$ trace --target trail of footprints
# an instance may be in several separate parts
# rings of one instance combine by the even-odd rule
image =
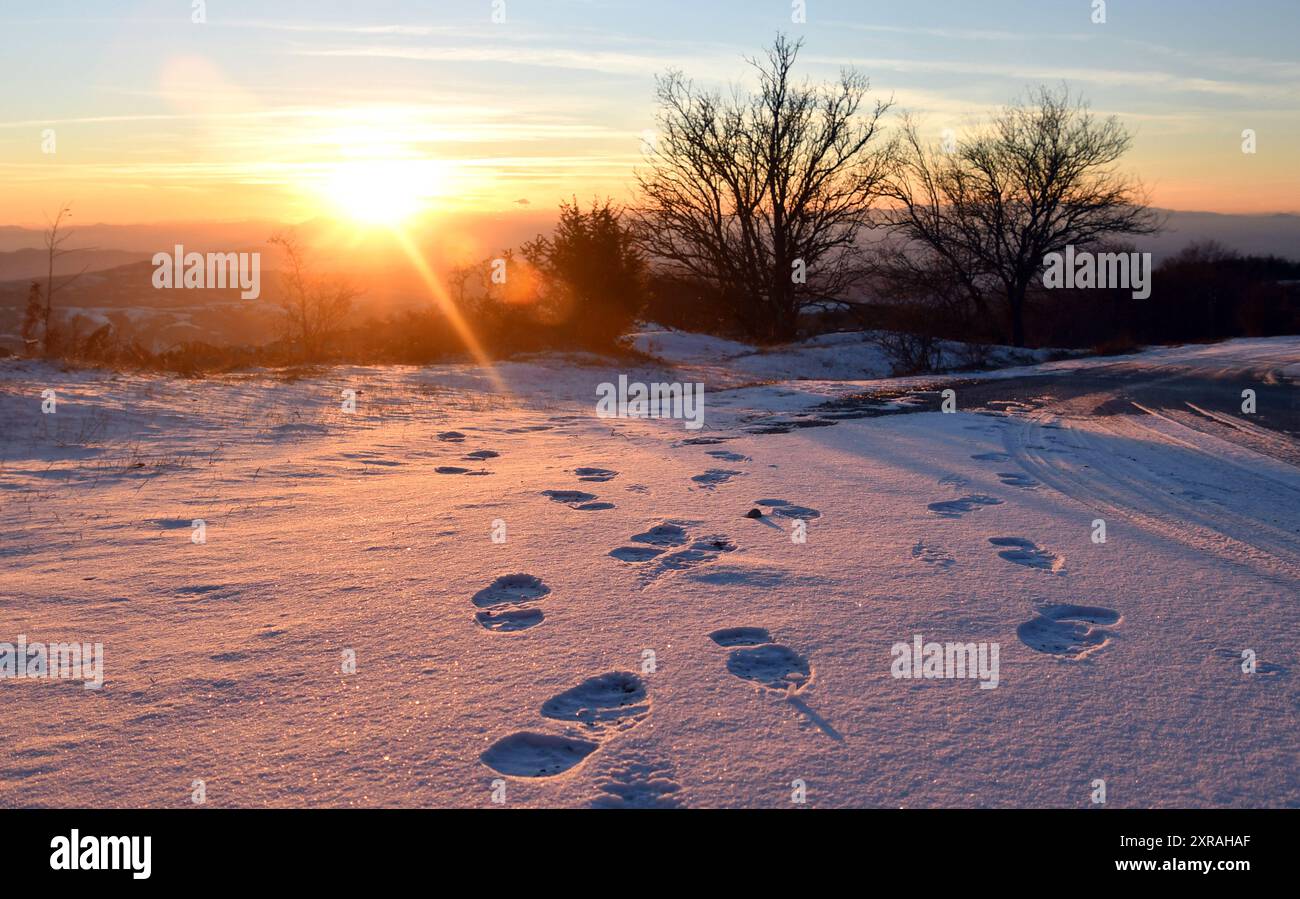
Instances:
[[[643,678],[624,670],[594,676],[547,699],[538,710],[542,718],[559,726],[561,732],[524,730],[497,740],[479,756],[484,765],[506,776],[544,779],[563,774],[581,764],[615,736],[641,724],[651,713],[651,701]],[[808,659],[790,647],[776,642],[765,628],[729,626],[707,635],[718,646],[729,650],[725,668],[732,676],[797,702],[796,696],[812,683],[814,671]],[[1070,660],[1082,660],[1111,644],[1123,617],[1111,608],[1048,602],[1035,608],[1031,617],[1016,628],[1019,640],[1034,651]],[[609,551],[612,558],[636,565],[652,564],[646,579],[711,561],[737,548],[725,535],[696,535],[693,522],[665,520],[629,538],[629,544]],[[477,622],[489,631],[510,632],[531,628],[545,619],[537,605],[551,590],[533,574],[513,574],[499,577],[472,597]],[[665,799],[679,788],[659,767],[642,764],[602,782],[600,804],[673,804]],[[988,537],[1002,559],[1014,565],[1064,575],[1064,559],[1025,537]],[[929,504],[928,511],[940,517],[957,518],[1004,501],[991,496],[975,494]],[[585,490],[546,490],[542,495],[581,511],[613,508]],[[820,511],[778,499],[757,500],[766,515],[807,520],[820,518]],[[913,558],[941,569],[950,569],[955,560],[941,547],[918,540],[912,551]],[[619,472],[596,467],[579,467],[572,472],[582,482],[608,482]],[[709,489],[743,472],[712,469],[691,479]],[[1039,482],[1020,473],[998,472],[1003,485],[1035,490]],[[740,454],[716,449],[708,455],[730,462],[751,461]],[[1006,462],[1007,453],[991,452],[971,456],[977,461]],[[955,474],[940,482],[961,490],[969,482]],[[1258,671],[1272,676],[1287,669],[1264,662]],[[465,459],[485,459],[497,456],[491,450],[468,454]],[[1217,650],[1226,658],[1232,651]]]
[[[999,549],[998,556],[1007,562],[1064,576],[1065,565],[1062,557],[1022,536],[989,537],[988,542]],[[1004,501],[996,497],[980,494],[968,494],[955,499],[932,502],[926,507],[930,513],[943,518],[959,518],[989,506],[1001,505]],[[956,562],[942,549],[918,539],[912,550],[913,558],[942,570],[952,567]],[[1038,488],[1040,483],[1027,475],[1017,472],[996,472],[1001,484],[1029,490]],[[993,451],[974,454],[969,457],[977,461],[999,463],[1009,461],[1009,453]],[[969,484],[968,478],[955,474],[949,474],[939,479],[939,484],[961,490]]]
[[[498,740],[480,755],[480,760],[496,772],[510,776],[528,778],[550,778],[569,771],[587,759],[613,737],[641,724],[651,713],[651,702],[643,679],[632,672],[616,671],[592,677],[546,700],[539,709],[541,717],[560,724],[561,732],[521,730]],[[732,675],[767,690],[792,698],[812,682],[813,669],[807,658],[787,646],[774,642],[767,630],[755,627],[733,627],[715,631],[708,636],[718,645],[731,650],[725,666]],[[653,792],[657,797],[677,790],[674,783],[656,783]]]
[[[1108,645],[1114,637],[1114,627],[1121,623],[1122,617],[1113,609],[1063,603],[1038,605],[1030,619],[1017,627],[1017,637],[1032,650],[1072,660],[1083,659]],[[1066,575],[1065,559],[1025,537],[1014,536],[987,537],[1001,559],[1013,564],[1058,575]],[[987,506],[1000,505],[1003,501],[994,497],[976,494],[929,504],[928,511],[941,517],[958,518]],[[912,551],[913,559],[947,570],[955,561],[939,547],[918,540]],[[996,472],[1001,484],[1031,490],[1041,486],[1038,481],[1020,472]],[[1004,463],[1010,460],[1009,453],[993,451],[974,454],[969,458],[982,462]],[[954,475],[940,479],[940,484],[960,488],[967,486],[964,478]]]
[[[560,730],[520,730],[496,741],[479,755],[483,764],[502,775],[543,779],[558,776],[578,766],[615,736],[641,724],[651,713],[651,701],[643,678],[628,671],[614,671],[592,677],[546,700],[539,709],[541,718],[559,725]],[[725,666],[733,676],[791,698],[810,684],[814,672],[808,659],[786,645],[775,643],[766,629],[751,627],[722,628],[708,635],[715,644],[731,650]],[[615,548],[608,555],[633,564],[654,563],[652,576],[708,562],[737,548],[726,536],[695,534],[693,521],[665,520],[630,538],[630,545]],[[544,614],[536,604],[552,591],[536,576],[522,573],[500,576],[472,597],[478,623],[490,631],[505,632],[524,630],[542,622]],[[664,799],[679,788],[659,767],[641,765],[647,769],[624,772],[621,778],[604,778],[601,788],[606,794],[596,804],[672,804]],[[767,514],[808,520],[821,517],[819,511],[779,499],[758,500]],[[577,509],[591,509],[597,496],[578,490],[547,490],[542,495]],[[572,472],[582,481],[604,482],[617,476],[617,471],[585,466]],[[740,455],[718,450],[710,454],[731,461],[750,460]],[[713,483],[723,483],[738,472],[728,472]]]
[[[639,724],[650,712],[650,702],[643,680],[633,673],[616,671],[590,678],[544,702],[540,710],[541,717],[565,725],[564,732],[521,731],[500,739],[480,755],[481,762],[503,775],[531,778],[550,778],[572,769],[598,749],[603,742],[615,734]],[[544,614],[535,604],[551,592],[539,578],[529,574],[514,574],[500,577],[473,597],[473,604],[485,610],[476,613],[476,621],[488,630],[503,632],[525,630],[543,622]],[[556,489],[543,491],[543,496],[583,512],[614,508],[614,503],[598,501],[597,495],[585,491]],[[578,467],[572,472],[580,481],[604,483],[618,476],[618,471],[592,466]],[[666,793],[676,785],[657,785]]]
[[[551,778],[574,769],[617,735],[641,724],[650,714],[652,705],[644,680],[631,672],[615,671],[591,677],[543,702],[539,715],[560,730],[520,730],[496,741],[479,756],[483,764],[502,775],[526,778]],[[729,650],[725,669],[737,678],[798,702],[794,697],[810,685],[815,671],[807,658],[786,645],[775,642],[766,628],[726,627],[707,635],[718,646]],[[1031,649],[1064,658],[1082,659],[1110,644],[1122,616],[1112,609],[1068,604],[1043,604],[1017,630],[1018,638]],[[648,568],[644,580],[711,561],[737,547],[727,536],[695,533],[697,523],[669,519],[629,538],[629,544],[609,551],[611,558]],[[542,623],[545,613],[536,605],[552,591],[538,577],[521,573],[501,576],[473,596],[477,623],[494,632],[521,631]],[[1026,567],[1064,575],[1064,559],[1023,537],[989,537],[1002,559]],[[678,788],[671,778],[628,777],[606,783],[604,801],[658,802]],[[929,504],[928,511],[940,517],[957,518],[1004,501],[992,496],[973,494]],[[587,491],[555,489],[542,492],[551,500],[586,512],[614,507]],[[778,499],[757,500],[765,516],[807,520],[820,518],[820,511]],[[911,551],[914,558],[943,570],[955,562],[942,548],[919,540]],[[709,490],[744,472],[712,468],[691,480]],[[587,465],[572,471],[579,481],[602,483],[619,476],[616,471]],[[1039,485],[1032,478],[1016,473],[997,473],[1003,484],[1031,490]],[[748,456],[715,449],[708,455],[729,462],[751,461]],[[971,457],[979,461],[1007,462],[1006,453],[982,453]],[[961,490],[969,482],[955,474],[942,482]],[[494,452],[469,453],[465,459],[492,459]],[[441,434],[440,439],[464,439]]]
[[[434,468],[435,473],[443,475],[487,476],[494,473],[486,468],[473,469],[460,465],[440,465]],[[494,450],[484,449],[478,449],[467,453],[461,457],[462,461],[473,463],[480,463],[500,457],[500,453]],[[441,432],[436,435],[437,440],[445,443],[460,444],[466,440],[467,435],[455,430]]]
[[[488,630],[501,633],[508,633],[529,629],[544,622],[544,612],[535,604],[552,591],[536,576],[524,572],[497,577],[489,586],[473,594],[472,604],[482,610],[475,614],[475,621]],[[578,490],[546,490],[541,493],[552,500],[582,511],[593,511],[614,508],[614,503],[596,501],[596,495]],[[617,477],[620,472],[597,467],[578,467],[572,472],[582,481],[605,482]],[[468,454],[466,458],[487,459],[500,455],[492,451],[483,450]],[[439,435],[440,439],[464,439],[458,432],[446,432],[457,437]]]
[[[542,495],[554,501],[579,511],[601,511],[616,508],[614,503],[600,500],[597,495],[582,490],[566,489],[550,489],[542,491]],[[619,471],[593,466],[576,467],[572,472],[579,481],[595,483],[605,483],[619,476]]]

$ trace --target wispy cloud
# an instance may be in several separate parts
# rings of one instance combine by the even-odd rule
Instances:
[[[1070,67],[1020,63],[1002,63],[873,57],[846,60],[867,71],[884,70],[913,74],[920,73],[944,74],[958,76],[990,76],[1014,81],[1051,83],[1062,82],[1140,88],[1148,92],[1178,93],[1197,93],[1285,102],[1295,100],[1294,85],[1233,81],[1184,75],[1156,70],[1122,70],[1097,67]],[[825,65],[843,65],[845,59],[820,56],[809,59]]]
[[[381,58],[453,63],[487,63],[504,66],[533,66],[598,72],[609,74],[644,77],[678,64],[677,60],[667,57],[608,51],[587,51],[553,47],[504,46],[497,44],[477,46],[401,46],[359,45],[324,48],[300,47],[293,51],[296,55],[341,58]]]

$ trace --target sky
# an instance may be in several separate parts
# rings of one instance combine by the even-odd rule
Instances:
[[[1095,23],[1097,0],[806,0],[806,22],[793,22],[790,0],[456,0],[452,2],[293,0],[6,0],[0,7],[0,224],[39,225],[67,200],[81,222],[298,221],[328,213],[380,220],[422,211],[551,209],[568,196],[630,198],[646,132],[654,128],[654,76],[675,67],[710,88],[750,84],[744,57],[757,54],[780,31],[805,40],[800,69],[812,79],[832,78],[846,64],[869,76],[874,94],[914,113],[936,140],[946,128],[959,134],[1032,86],[1065,82],[1099,112],[1118,115],[1136,137],[1126,165],[1145,182],[1155,206],[1235,213],[1300,212],[1300,59],[1293,45],[1300,21],[1296,0],[1110,0],[1103,23]],[[1256,153],[1242,153],[1243,130],[1254,131]]]

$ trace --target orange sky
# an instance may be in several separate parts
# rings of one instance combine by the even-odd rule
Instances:
[[[550,209],[569,195],[629,198],[644,133],[654,125],[653,75],[678,66],[705,84],[723,87],[747,77],[742,55],[755,53],[780,28],[807,40],[801,63],[809,77],[830,78],[847,63],[870,75],[876,93],[921,116],[927,130],[960,130],[1033,84],[1066,81],[1100,112],[1118,114],[1136,137],[1126,165],[1148,185],[1153,203],[1164,208],[1248,213],[1300,211],[1300,118],[1295,114],[1300,73],[1281,21],[1296,22],[1295,6],[1238,14],[1226,32],[1215,4],[1189,0],[1176,18],[1121,7],[1104,26],[1074,12],[1016,0],[986,4],[936,3],[921,9],[863,10],[860,3],[822,0],[803,24],[739,1],[705,7],[669,0],[656,12],[628,2],[576,7],[515,2],[506,22],[490,22],[486,3],[430,15],[421,4],[386,3],[382,20],[349,3],[316,2],[309,17],[270,18],[262,4],[238,0],[209,5],[206,22],[192,22],[188,5],[152,0],[124,0],[92,19],[78,3],[50,0],[40,18],[0,17],[10,46],[0,59],[0,79],[13,86],[0,100],[0,180],[6,185],[3,224],[41,225],[62,201],[71,201],[80,222],[300,220],[329,214],[364,223],[426,212]],[[1257,153],[1243,153],[1241,132],[1250,127],[1257,135]]]

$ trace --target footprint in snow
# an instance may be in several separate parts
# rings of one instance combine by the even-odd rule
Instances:
[[[619,472],[607,469],[596,467],[580,467],[573,470],[579,481],[598,482],[606,482],[618,476]]]
[[[774,515],[791,519],[810,520],[820,519],[822,513],[815,509],[799,505],[783,499],[761,499],[756,501],[756,505],[764,507],[769,515]]]
[[[734,627],[717,630],[708,635],[719,646],[727,647],[759,645],[772,642],[771,634],[765,629],[754,627]]]
[[[550,593],[550,588],[534,575],[521,573],[501,576],[495,579],[492,584],[476,593],[472,599],[474,605],[482,609],[504,604],[517,604],[540,599]]]
[[[527,629],[541,623],[545,617],[541,609],[523,608],[514,610],[506,610],[498,612],[487,610],[476,613],[475,620],[482,626],[490,631],[505,632],[511,632]]]
[[[580,763],[598,748],[598,744],[591,741],[535,732],[519,732],[499,740],[480,755],[481,761],[497,772],[510,776],[534,778],[551,777],[569,770]]]
[[[716,560],[721,553],[733,551],[738,547],[723,535],[708,535],[694,540],[688,547],[663,556],[658,561],[664,571],[673,570],[683,570],[699,564]]]
[[[708,635],[717,645],[733,649],[728,658],[727,669],[734,675],[769,689],[787,693],[797,693],[811,681],[812,669],[807,659],[790,648],[773,642],[770,634],[766,629],[754,627],[732,627],[715,631]]]
[[[967,513],[985,506],[1002,504],[1002,500],[987,495],[968,495],[957,499],[930,503],[927,507],[929,511],[941,517],[952,518],[958,518]]]
[[[768,689],[796,693],[804,688],[811,677],[811,668],[806,658],[786,646],[769,643],[735,650],[728,656],[727,671],[738,677],[750,681]]]
[[[466,454],[463,458],[467,460],[479,461],[499,457],[500,453],[490,450],[477,450]]]
[[[674,522],[664,522],[651,528],[646,532],[632,536],[630,539],[637,542],[662,547],[680,546],[688,541],[688,533],[685,527]]]
[[[984,452],[986,453],[973,454],[970,458],[977,461],[1002,462],[1006,461],[1010,458],[1009,454],[1002,452]]]
[[[1019,537],[994,537],[988,539],[993,546],[1006,547],[997,554],[1005,560],[1019,565],[1064,575],[1064,558],[1039,546],[1032,541]]]
[[[580,684],[553,697],[545,702],[540,710],[543,717],[577,725],[587,730],[600,734],[613,730],[625,730],[641,722],[649,714],[650,706],[644,682],[636,674],[616,671],[590,678]]]
[[[1038,481],[1027,475],[1016,472],[1000,472],[996,475],[1004,485],[1017,487],[1027,489],[1034,489],[1041,485]]]
[[[520,573],[498,577],[487,587],[477,592],[471,599],[472,604],[482,610],[475,615],[476,622],[486,629],[495,632],[513,632],[528,629],[541,623],[545,619],[542,610],[528,604],[542,599],[552,591],[538,578],[532,575]],[[502,606],[508,607],[504,609],[497,609]]]
[[[640,677],[629,672],[616,671],[593,677],[548,699],[541,707],[541,716],[569,727],[565,734],[551,734],[525,731],[512,734],[498,741],[481,754],[480,760],[495,771],[511,776],[534,778],[552,777],[574,768],[614,736],[639,724],[649,715],[651,705],[645,684]]]
[[[670,571],[681,570],[716,560],[721,553],[732,552],[738,547],[724,535],[710,535],[694,537],[682,523],[667,521],[629,539],[640,545],[619,547],[610,551],[609,555],[624,562],[643,563],[653,560],[655,564],[644,573],[643,580],[647,583]]]
[[[1120,614],[1112,609],[1065,604],[1052,604],[1038,607],[1034,617],[1017,628],[1017,635],[1024,644],[1034,650],[1075,660],[1082,659],[1106,646],[1114,635],[1108,628],[1121,622]]]
[[[731,650],[725,667],[733,676],[757,685],[763,691],[780,694],[823,733],[837,741],[842,741],[843,737],[827,720],[810,708],[798,694],[812,683],[814,671],[808,659],[789,647],[772,641],[772,636],[766,629],[757,627],[731,627],[714,631],[708,636],[715,644]]]
[[[556,502],[567,504],[579,503],[596,499],[596,495],[576,490],[546,490],[541,493]]]
[[[649,546],[625,546],[610,551],[609,555],[622,561],[631,562],[643,562],[662,554],[666,550]]]
[[[436,434],[438,440],[448,442],[462,442],[466,437],[466,435],[457,431],[447,431]]]
[[[609,553],[612,557],[629,562],[643,562],[660,555],[668,548],[681,545],[687,542],[688,536],[685,528],[673,522],[666,522],[655,526],[643,533],[632,536],[632,540],[645,546],[628,546],[616,548]]]
[[[591,511],[611,509],[615,507],[613,503],[602,501],[596,502],[596,495],[576,490],[546,490],[541,493],[556,502],[567,505],[572,508],[584,511]]]
[[[692,481],[701,485],[706,489],[711,489],[730,480],[735,477],[744,475],[744,472],[733,470],[711,469],[703,473],[692,477]]]
[[[751,462],[751,458],[740,453],[722,450],[714,450],[712,451],[707,451],[706,455],[725,461],[734,462]]]

